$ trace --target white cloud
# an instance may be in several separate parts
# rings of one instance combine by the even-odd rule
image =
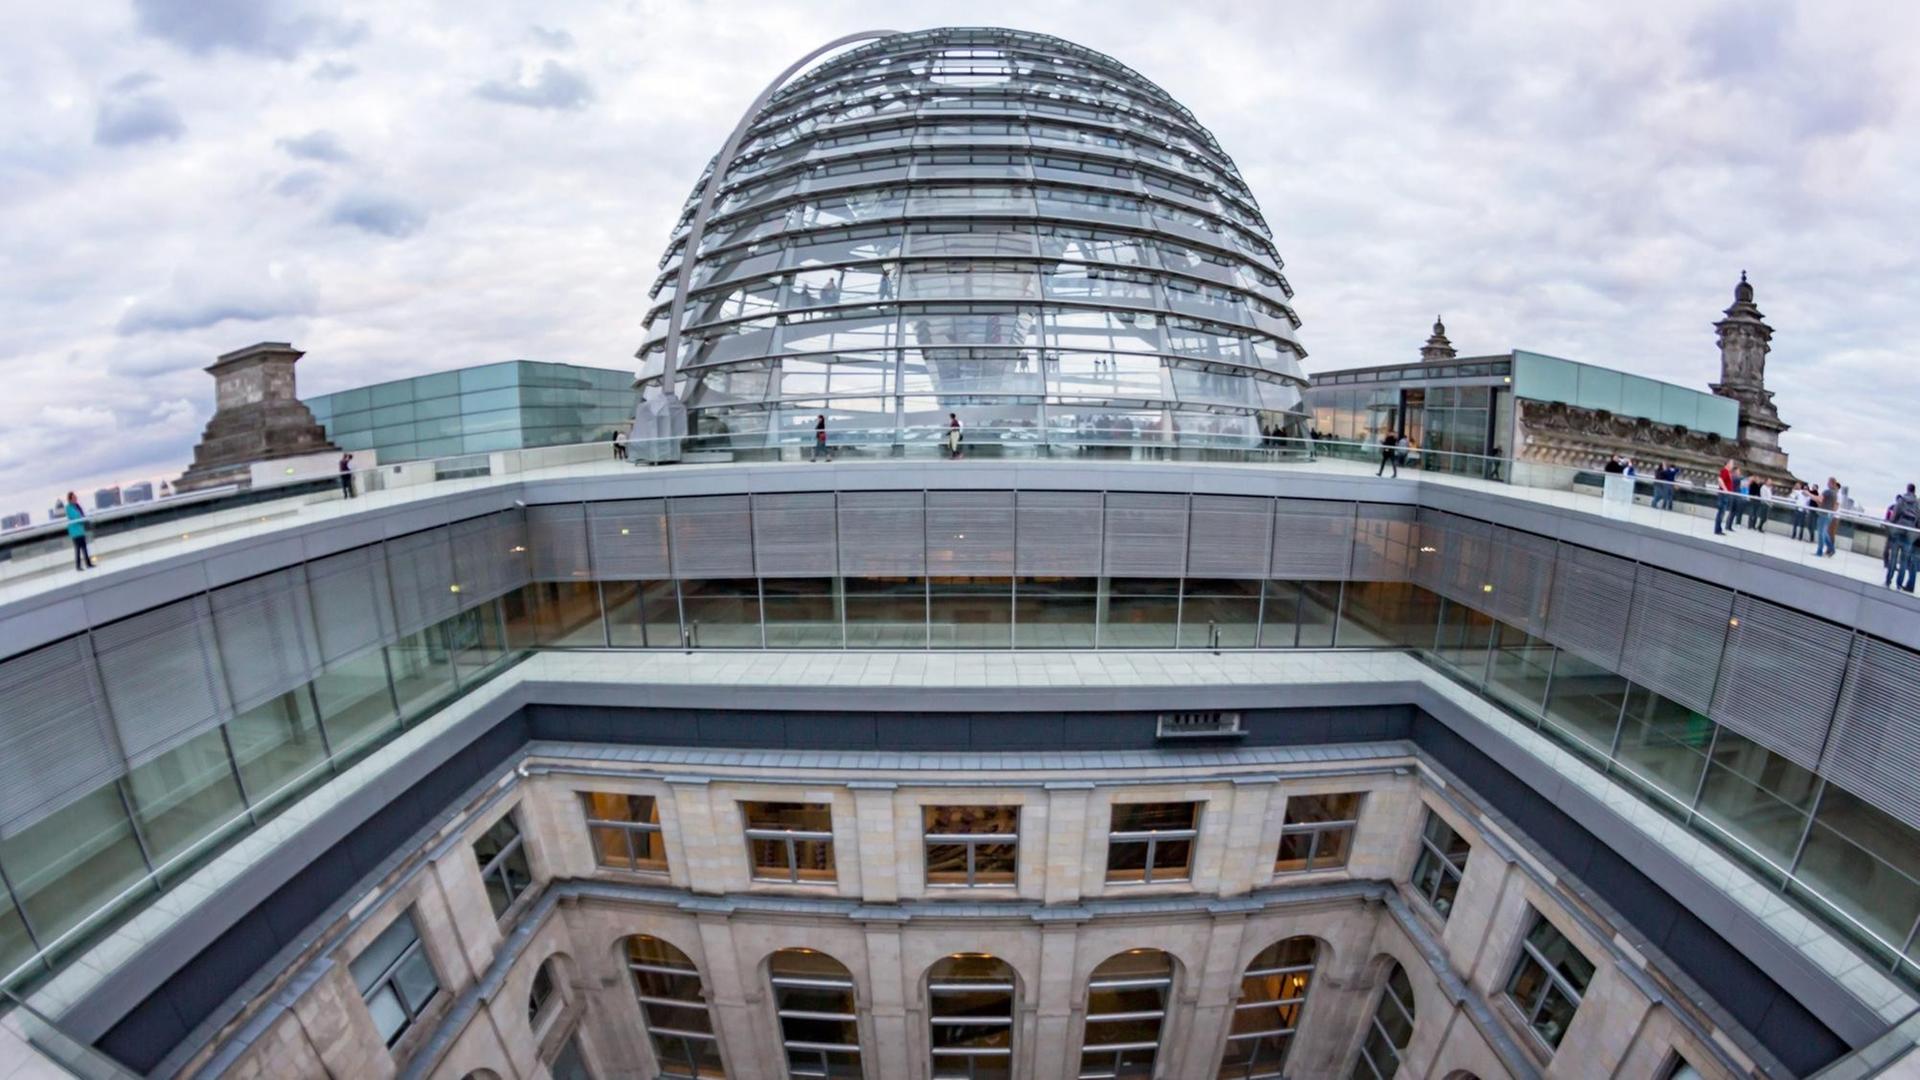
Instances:
[[[515,80],[489,80],[476,89],[476,95],[484,100],[538,109],[577,110],[584,108],[595,99],[592,85],[579,70],[548,59],[536,69],[525,71]]]
[[[182,469],[211,407],[212,381],[199,370],[221,352],[267,338],[309,349],[298,372],[306,393],[520,355],[629,368],[659,254],[690,187],[756,90],[805,49],[857,28],[941,26],[954,10],[930,0],[745,3],[720,20],[702,5],[550,0],[536,17],[574,42],[530,30],[528,12],[437,0],[139,0],[134,6],[55,4],[35,13],[35,39],[0,41],[0,248],[1,492],[50,496],[52,486]],[[1800,472],[1847,477],[1867,504],[1911,477],[1912,350],[1920,335],[1910,223],[1920,219],[1920,84],[1908,74],[1920,37],[1913,5],[1636,0],[1600,5],[1301,3],[1166,6],[1141,0],[978,1],[965,20],[1051,32],[1114,56],[1161,84],[1216,133],[1265,208],[1297,297],[1314,370],[1412,359],[1437,310],[1463,352],[1532,348],[1702,386],[1718,373],[1711,327],[1743,267],[1778,332],[1768,371]],[[90,145],[101,101],[145,98],[162,103],[137,140],[116,153]],[[111,440],[45,422],[45,406],[102,408],[118,419]],[[352,161],[293,159],[277,140],[329,132]]]

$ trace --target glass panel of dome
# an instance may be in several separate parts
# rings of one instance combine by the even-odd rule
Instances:
[[[1044,384],[1034,354],[1028,351],[1011,352],[957,349],[908,349],[903,352],[901,372],[901,389],[903,393],[966,394],[1020,394],[1036,396],[1044,392]]]
[[[1032,254],[1035,244],[1033,234],[1028,227],[1004,223],[925,223],[911,226],[907,234],[907,251],[914,256],[1020,256]]]
[[[1050,393],[1065,398],[1086,398],[1103,400],[1126,399],[1156,400],[1171,397],[1162,362],[1157,358],[1114,354],[1060,352],[1050,362]]]
[[[839,312],[836,317],[792,324],[782,328],[779,350],[791,353],[865,351],[889,348],[895,344],[896,316],[892,311],[881,313],[864,308],[849,312]],[[762,352],[772,351],[763,344]]]
[[[871,226],[845,230],[838,230],[795,239],[786,250],[782,266],[799,267],[856,260],[886,259],[900,254],[901,240],[897,230],[881,226]],[[879,293],[882,300],[889,295],[884,289]]]
[[[1023,264],[973,260],[962,262],[914,264],[907,273],[906,297],[910,299],[996,299],[1029,300],[1038,298],[1039,290],[1033,271]]]
[[[1063,350],[1116,352],[1161,352],[1165,347],[1160,328],[1161,321],[1158,316],[1145,312],[1068,309],[1052,309],[1048,311],[1047,340],[1048,347]]]
[[[1172,414],[1173,428],[1181,444],[1208,446],[1246,446],[1255,444],[1260,437],[1255,417],[1247,414],[1235,414],[1176,411]]]
[[[891,268],[882,266],[847,266],[835,268],[797,271],[791,275],[785,305],[789,308],[815,306],[830,306],[890,299],[896,283]]]
[[[1047,298],[1081,301],[1102,300],[1146,307],[1157,307],[1163,301],[1155,277],[1147,272],[1117,269],[1095,263],[1065,262],[1042,268]]]

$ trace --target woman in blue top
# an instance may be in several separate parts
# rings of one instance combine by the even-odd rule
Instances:
[[[75,492],[68,492],[66,505],[67,531],[74,545],[76,564],[76,569],[81,571],[95,567],[87,548],[86,532],[87,526],[84,513],[79,506]]]

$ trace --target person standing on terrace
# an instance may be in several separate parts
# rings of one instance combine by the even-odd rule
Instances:
[[[74,547],[77,572],[93,568],[97,565],[89,554],[87,542],[87,523],[85,514],[79,504],[76,493],[70,491],[67,495],[64,512],[67,523],[67,532]]]
[[[1916,498],[1915,484],[1909,483],[1904,491],[1897,496],[1889,512],[1889,551],[1885,587],[1894,587],[1897,583],[1899,588],[1910,593],[1914,592],[1917,573],[1915,546],[1915,529],[1920,527],[1920,498]]]
[[[1738,510],[1735,502],[1737,486],[1736,461],[1728,459],[1718,473],[1718,488],[1714,535],[1724,535],[1723,523],[1730,510],[1732,513],[1732,525],[1738,526]]]

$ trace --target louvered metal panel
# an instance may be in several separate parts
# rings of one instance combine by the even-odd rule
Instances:
[[[842,492],[838,497],[840,564],[844,576],[921,575],[926,572],[926,545],[923,494],[917,491],[880,491],[876,492]]]
[[[1443,558],[1444,575],[1440,591],[1450,598],[1482,610],[1491,605],[1492,555],[1491,540],[1494,528],[1485,522],[1454,516],[1449,523],[1450,545]]]
[[[453,524],[449,530],[454,553],[456,580],[460,587],[460,605],[467,608],[517,588],[528,580],[525,558],[525,534],[519,516],[520,510],[495,513]]]
[[[671,573],[664,499],[644,499],[589,503],[588,508],[588,532],[594,578],[602,580],[666,579]]]
[[[1486,610],[1496,618],[1536,636],[1544,635],[1547,627],[1556,545],[1553,540],[1525,532],[1501,528],[1496,530],[1492,539],[1491,574],[1494,587]]]
[[[1020,491],[1016,496],[1017,573],[1023,576],[1062,577],[1098,577],[1102,572],[1103,497],[1096,492],[1044,491]]]
[[[1014,573],[1015,521],[1014,495],[1009,491],[929,491],[926,496],[927,573],[932,576],[1010,577]]]
[[[1178,494],[1111,492],[1106,496],[1103,562],[1106,574],[1114,577],[1177,578],[1185,573],[1189,497]]]
[[[229,695],[236,712],[243,712],[311,680],[320,666],[320,647],[308,599],[309,594],[304,567],[293,567],[217,589],[211,593],[211,610]]]
[[[386,555],[398,632],[409,635],[454,615],[460,608],[448,529],[440,527],[397,538],[386,543]]]
[[[0,662],[0,786],[0,839],[7,838],[113,779],[123,768],[105,701],[100,694],[95,669],[82,638],[76,636]]]
[[[1693,709],[1706,713],[1711,706],[1733,605],[1732,591],[1642,564],[1637,569],[1630,620],[1619,673]]]
[[[1424,508],[1418,511],[1417,545],[1414,556],[1414,581],[1437,593],[1477,608],[1485,608],[1491,601],[1490,556],[1492,527],[1482,522],[1445,512]]]
[[[1854,635],[1849,629],[1742,594],[1734,602],[1718,684],[1710,715],[1718,722],[1809,768],[1816,767],[1846,676],[1848,653]],[[1909,786],[1916,773],[1910,770],[1905,775]]]
[[[94,631],[94,645],[103,689],[129,768],[136,768],[225,720],[230,713],[220,685],[210,611],[205,596],[195,596],[109,624]]]
[[[1635,565],[1628,560],[1570,545],[1562,545],[1555,566],[1547,638],[1600,666],[1618,671],[1631,607]]]
[[[831,493],[813,492],[809,493],[773,493],[752,495],[752,519],[756,567],[761,577],[829,577],[837,574],[837,537],[835,496]]]
[[[1362,503],[1357,505],[1350,579],[1357,581],[1410,581],[1417,529],[1414,508],[1400,505]]]
[[[384,558],[380,545],[371,545],[318,559],[307,564],[310,602],[323,663],[331,664],[350,659],[384,642],[396,633]]]
[[[668,510],[674,571],[679,578],[688,579],[754,577],[750,498],[745,495],[721,495],[670,499]]]
[[[1279,580],[1340,580],[1346,577],[1353,554],[1355,507],[1352,503],[1281,499],[1277,501],[1271,546],[1270,577]]]
[[[586,508],[579,504],[548,504],[529,507],[526,512],[529,570],[533,580],[546,582],[586,580],[593,575],[587,537]]]
[[[1189,577],[1261,579],[1267,576],[1271,549],[1274,508],[1272,499],[1255,497],[1196,495],[1192,499],[1186,571]]]
[[[1854,642],[1852,662],[1840,697],[1836,720],[1825,750],[1822,770],[1834,781],[1916,828],[1920,828],[1920,709],[1920,654],[1862,634]]]

